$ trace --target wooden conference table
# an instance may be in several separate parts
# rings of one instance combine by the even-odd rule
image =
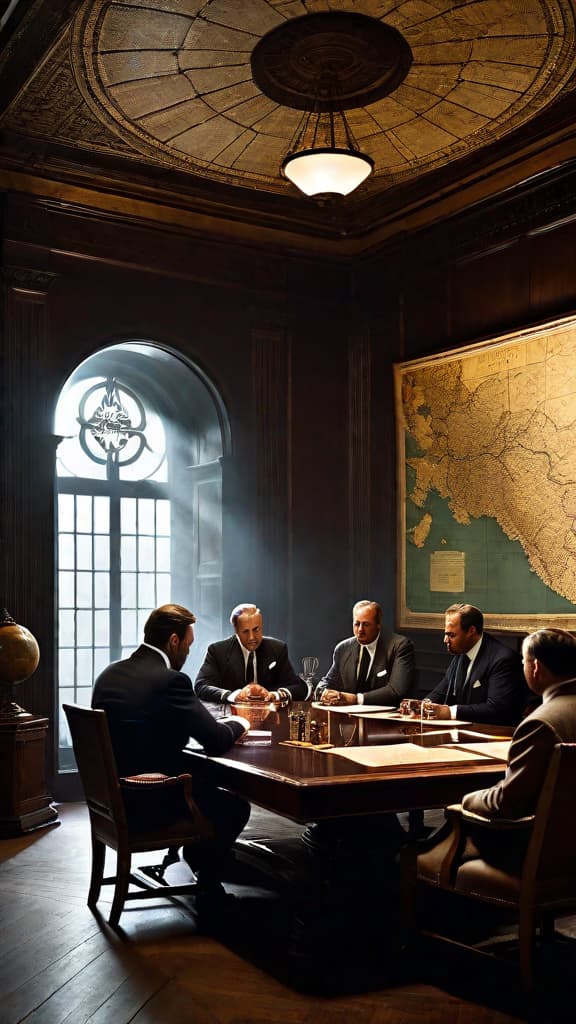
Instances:
[[[380,717],[379,713],[349,714],[340,711],[312,710],[313,717],[327,721],[332,749],[288,745],[288,710],[271,713],[256,736],[236,745],[222,757],[208,757],[199,750],[187,749],[191,772],[242,796],[252,803],[301,823],[360,815],[438,807],[457,801],[468,791],[492,785],[503,776],[506,765],[506,753],[500,742],[512,735],[513,727],[487,726],[433,722],[422,724],[397,717]],[[397,763],[399,746],[408,744],[420,759],[416,764]],[[486,744],[486,755],[479,747],[464,760],[458,760],[459,752],[471,744]],[[377,762],[369,765],[349,759],[349,755],[362,757],[367,748]],[[338,756],[337,750],[346,750],[346,757]],[[293,710],[307,705],[291,705]]]
[[[397,852],[401,827],[393,812],[439,807],[459,800],[465,792],[495,784],[504,774],[508,742],[513,728],[470,726],[420,722],[313,708],[311,716],[324,722],[332,748],[290,745],[288,709],[272,712],[261,726],[262,732],[252,734],[221,757],[208,757],[199,750],[188,749],[191,773],[239,794],[254,804],[307,827],[302,830],[272,820],[268,834],[256,839],[239,838],[234,845],[234,860],[240,870],[285,894],[293,916],[290,932],[290,955],[317,966],[317,949],[329,944],[330,948],[350,951],[350,934],[362,937],[358,948],[381,950],[386,942],[395,944],[399,924]],[[465,750],[470,743],[479,745]]]

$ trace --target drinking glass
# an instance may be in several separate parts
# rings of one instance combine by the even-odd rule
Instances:
[[[314,697],[314,690],[313,683],[316,672],[319,666],[319,659],[314,656],[305,656],[302,660],[303,671],[302,676],[309,689],[309,693]]]
[[[418,699],[404,698],[399,705],[399,713],[404,717],[414,717],[419,715],[421,702]]]
[[[353,744],[358,730],[358,720],[355,716],[349,715],[338,715],[338,732],[343,746],[347,747]]]

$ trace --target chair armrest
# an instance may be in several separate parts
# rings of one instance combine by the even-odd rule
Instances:
[[[458,819],[465,824],[473,825],[482,828],[496,830],[508,830],[513,831],[528,828],[532,826],[536,816],[531,815],[515,819],[499,818],[494,819],[463,808],[461,804],[453,804],[446,807],[446,816],[454,820]]]
[[[502,831],[516,831],[528,828],[532,826],[536,816],[531,815],[515,819],[500,818],[492,819],[474,812],[462,808],[461,815],[462,821],[467,824],[482,828],[487,830]]]
[[[176,794],[176,804],[170,801],[171,813],[183,817],[187,814],[191,820],[191,826],[198,841],[210,840],[214,838],[214,829],[211,821],[204,816],[194,799],[192,791],[192,776],[186,773],[176,776],[167,776],[160,773],[148,773],[119,778],[121,791],[129,801],[131,807],[136,809],[141,816],[150,808],[153,814],[166,809],[166,798],[162,798],[162,790],[169,790]],[[135,796],[136,791],[140,796]]]

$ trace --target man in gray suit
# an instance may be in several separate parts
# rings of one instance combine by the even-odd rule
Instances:
[[[462,804],[465,809],[493,819],[517,819],[534,813],[555,744],[576,742],[576,637],[560,628],[539,629],[523,641],[522,655],[525,678],[531,690],[542,698],[542,703],[517,726],[510,746],[508,766],[504,779],[491,788],[470,793],[463,797]]]
[[[332,666],[317,686],[316,696],[326,705],[376,704],[398,706],[401,700],[413,692],[415,668],[413,642],[406,637],[384,630],[382,624],[383,617],[380,605],[374,601],[362,600],[353,606],[353,628],[354,636],[339,643],[334,650]]]

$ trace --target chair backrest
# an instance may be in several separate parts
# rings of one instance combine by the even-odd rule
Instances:
[[[576,743],[559,743],[555,747],[537,806],[533,831],[524,866],[524,879],[530,876],[540,885],[558,879],[576,879],[576,816],[574,812],[574,794],[576,783]],[[576,898],[576,887],[573,894]]]
[[[111,742],[107,718],[105,711],[91,709],[75,705],[63,705],[70,730],[74,752],[87,803],[90,810],[106,817],[120,826],[125,824],[125,811],[117,775],[116,763]]]

